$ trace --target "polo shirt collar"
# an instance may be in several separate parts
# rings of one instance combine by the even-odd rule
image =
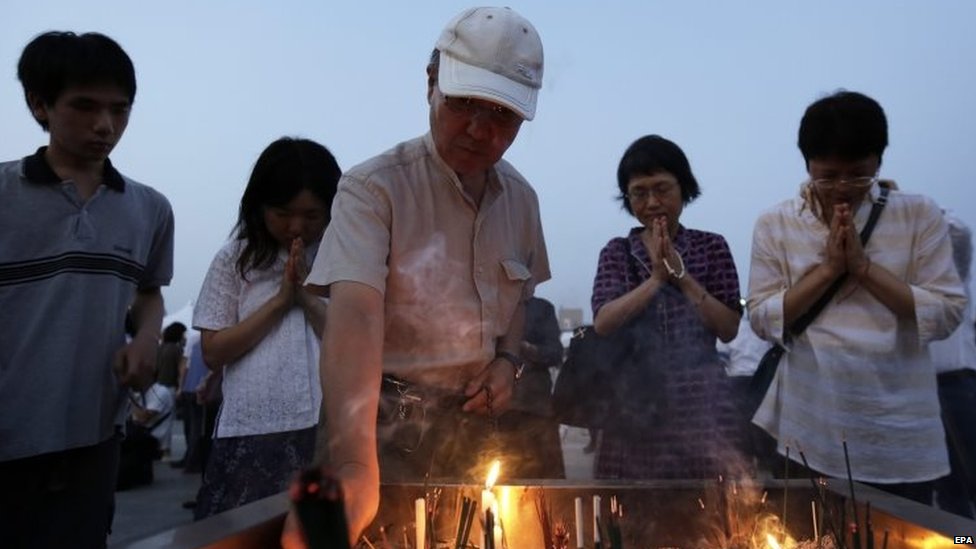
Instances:
[[[51,168],[45,157],[46,146],[42,146],[32,155],[24,157],[22,167],[22,175],[31,182],[45,184],[52,184],[61,183],[62,179]],[[102,183],[107,187],[118,192],[125,192],[125,181],[121,174],[113,167],[110,160],[106,158],[104,162]]]

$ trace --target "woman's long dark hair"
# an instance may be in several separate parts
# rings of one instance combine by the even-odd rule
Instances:
[[[238,219],[234,230],[236,239],[244,241],[245,245],[237,262],[237,269],[245,280],[250,269],[263,269],[271,266],[275,260],[279,246],[265,224],[264,212],[267,207],[283,207],[306,188],[323,202],[328,217],[336,190],[341,171],[333,155],[323,146],[311,140],[283,137],[268,145],[260,155],[254,167],[241,200]]]

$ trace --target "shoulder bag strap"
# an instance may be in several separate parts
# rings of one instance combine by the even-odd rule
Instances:
[[[786,334],[786,339],[797,336],[802,333],[831,300],[849,276],[845,273],[833,282],[827,290],[813,305],[810,309],[795,321]],[[868,219],[860,234],[860,238],[862,246],[866,245],[871,235],[881,213],[887,202],[889,191],[889,187],[882,187],[879,197],[874,203]]]

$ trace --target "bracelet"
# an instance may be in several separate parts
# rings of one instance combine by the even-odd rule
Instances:
[[[497,359],[502,359],[511,363],[515,368],[515,380],[518,381],[522,376],[525,365],[524,360],[520,357],[508,351],[497,351],[495,357]]]
[[[681,280],[685,276],[686,272],[685,266],[682,257],[676,252],[675,252],[678,262],[680,268],[680,272],[675,270],[668,262],[667,257],[661,259],[669,275],[673,277],[677,280]]]

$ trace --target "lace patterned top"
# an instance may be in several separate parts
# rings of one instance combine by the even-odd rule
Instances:
[[[223,398],[216,431],[217,438],[274,433],[308,428],[317,424],[322,395],[319,377],[319,341],[300,308],[296,306],[291,309],[260,343],[235,361],[225,366],[222,386]],[[236,268],[236,262],[243,248],[242,242],[234,240],[224,245],[216,255],[207,274],[194,310],[193,327],[202,330],[221,330],[232,326],[247,318],[277,293],[288,254],[282,249],[271,267],[263,270],[251,269],[245,282]],[[319,246],[315,243],[306,247],[306,260],[310,265]]]

